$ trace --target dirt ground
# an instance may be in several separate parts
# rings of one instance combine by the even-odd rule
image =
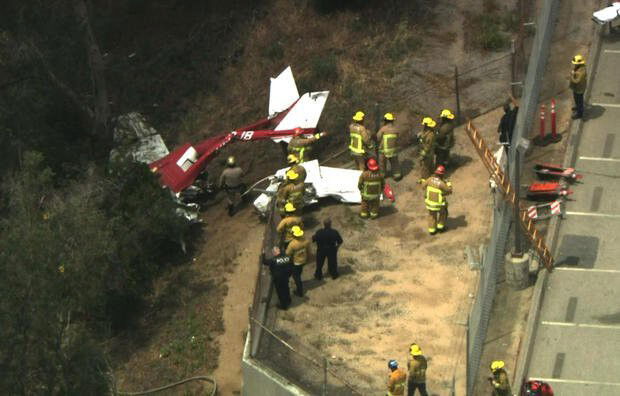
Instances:
[[[460,127],[456,133],[455,161],[458,165],[450,175],[455,193],[448,198],[450,211],[447,232],[433,236],[427,234],[427,213],[424,206],[422,189],[416,183],[420,175],[416,165],[411,171],[411,158],[403,157],[407,174],[400,183],[391,182],[396,195],[396,205],[383,202],[380,218],[374,221],[363,221],[358,216],[359,207],[339,204],[321,207],[311,213],[313,228],[307,231],[310,236],[318,227],[321,219],[330,217],[345,241],[339,253],[342,276],[336,280],[317,281],[313,279],[314,263],[307,265],[303,275],[308,291],[303,299],[294,296],[293,308],[278,314],[276,328],[316,348],[331,358],[330,364],[350,366],[372,379],[367,386],[376,391],[383,390],[387,360],[394,358],[405,363],[410,342],[417,342],[431,359],[428,372],[428,387],[435,394],[447,394],[454,375],[459,382],[464,374],[463,365],[465,323],[476,287],[478,272],[470,270],[464,255],[465,245],[477,246],[486,240],[490,224],[490,199],[487,174],[465,132]],[[476,119],[476,124],[493,148],[496,141],[496,125],[501,114],[497,111]]]

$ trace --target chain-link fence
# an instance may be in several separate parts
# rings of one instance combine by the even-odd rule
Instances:
[[[409,60],[404,67],[404,71],[395,76],[393,82],[394,89],[392,106],[399,107],[409,107],[414,113],[435,117],[444,108],[448,108],[460,114],[460,121],[483,114],[497,107],[506,101],[509,92],[507,88],[512,81],[514,51],[497,54],[492,60],[464,65],[431,65],[416,59]]]

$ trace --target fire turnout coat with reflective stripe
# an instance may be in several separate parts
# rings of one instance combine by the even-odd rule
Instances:
[[[277,194],[277,200],[281,206],[287,202],[291,202],[297,208],[301,208],[303,201],[303,196],[305,188],[304,183],[296,183],[288,182],[281,188],[279,190]]]
[[[452,191],[452,187],[450,182],[446,182],[436,175],[434,175],[422,181],[422,185],[425,189],[425,200],[426,208],[431,211],[438,211],[446,205],[445,196],[450,194]]]
[[[402,368],[399,368],[389,374],[387,388],[388,386],[388,396],[400,396],[405,394],[405,385],[407,380],[407,376],[405,372]]]
[[[448,120],[444,121],[442,120],[441,124],[440,124],[436,138],[436,148],[444,150],[450,150],[454,145],[454,123],[452,120]]]
[[[286,254],[287,255],[293,258],[293,264],[297,266],[306,264],[309,253],[310,242],[303,237],[295,238],[287,245]]]
[[[293,137],[288,145],[288,153],[297,155],[301,162],[304,162],[307,158],[303,155],[307,155],[312,149],[312,144],[318,140],[318,135],[308,138],[303,136]]]
[[[433,154],[436,142],[436,135],[434,129],[430,128],[425,128],[420,134],[419,140],[421,145],[419,154],[422,158],[426,158],[429,155]]]
[[[295,164],[288,169],[291,170],[292,170],[299,175],[298,180],[298,181],[303,183],[305,180],[307,176],[307,173],[305,169],[302,165],[298,164]]]
[[[361,156],[365,155],[367,151],[368,151],[374,148],[374,145],[370,131],[362,125],[358,123],[352,123],[349,127],[350,139],[350,143],[349,148],[352,155]]]
[[[398,140],[399,132],[391,122],[381,127],[377,134],[377,140],[379,143],[379,152],[388,158],[395,156],[397,153],[397,144]]]
[[[298,226],[303,229],[303,222],[301,217],[297,216],[287,216],[281,220],[277,227],[277,232],[284,235],[284,240],[287,242],[291,241],[294,237],[292,233],[292,226]]]
[[[363,200],[370,201],[379,199],[384,187],[384,177],[380,171],[373,171],[367,170],[361,173],[358,183],[358,187],[360,191]]]

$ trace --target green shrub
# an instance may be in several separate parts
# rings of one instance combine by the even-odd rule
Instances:
[[[476,29],[475,40],[480,47],[486,50],[497,51],[506,48],[510,42],[508,35],[501,31],[502,26],[500,21],[492,15],[481,14],[475,18],[474,27]]]
[[[319,84],[327,82],[333,82],[337,80],[339,75],[338,65],[336,55],[332,53],[330,54],[318,56],[312,59],[311,64],[311,80],[316,83]]]
[[[282,59],[284,55],[284,48],[281,42],[279,41],[274,41],[264,49],[264,54],[269,60],[276,61]]]

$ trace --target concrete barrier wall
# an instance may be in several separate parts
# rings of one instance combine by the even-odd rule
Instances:
[[[243,384],[242,391],[242,396],[309,396],[309,394],[303,391],[272,370],[263,366],[261,363],[253,359],[250,355],[250,347],[251,343],[250,336],[250,331],[246,339],[242,361]]]

